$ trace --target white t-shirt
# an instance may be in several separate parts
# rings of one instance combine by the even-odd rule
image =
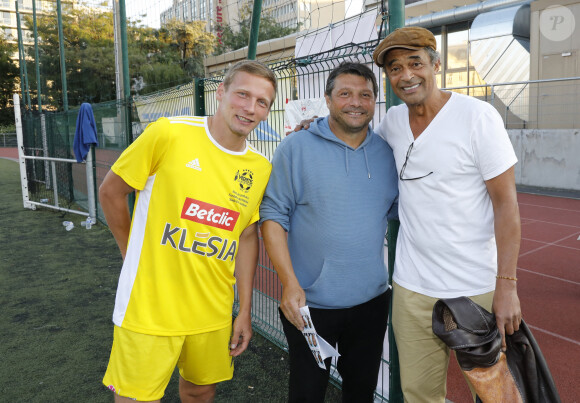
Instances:
[[[407,159],[403,178],[415,178],[430,174],[416,180],[399,180],[399,215],[401,223],[396,250],[394,281],[406,289],[436,298],[449,298],[478,295],[494,290],[497,270],[497,253],[495,240],[492,204],[484,182],[503,173],[518,161],[500,116],[491,105],[464,95],[453,93],[448,101],[421,135],[415,141],[410,128],[408,107],[403,104],[389,109],[379,128],[379,133],[389,144],[393,150],[399,174]],[[414,146],[406,159],[411,144]]]

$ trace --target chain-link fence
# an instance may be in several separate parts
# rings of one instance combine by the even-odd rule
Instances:
[[[16,133],[0,133],[0,148],[9,148],[16,147],[17,145]]]
[[[563,78],[520,82],[503,83],[447,88],[450,90],[475,97],[491,104],[495,107],[503,118],[506,129],[576,129],[580,127],[580,77]]]

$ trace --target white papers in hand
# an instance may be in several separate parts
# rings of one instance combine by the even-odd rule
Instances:
[[[302,332],[313,354],[315,360],[320,368],[325,369],[327,368],[324,360],[329,357],[336,357],[340,356],[337,350],[333,347],[325,340],[317,334],[315,327],[310,314],[308,306],[299,308],[305,324],[304,328]]]

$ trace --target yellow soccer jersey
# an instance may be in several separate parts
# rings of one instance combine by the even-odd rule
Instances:
[[[234,294],[234,264],[241,232],[259,219],[259,207],[271,170],[269,161],[249,145],[241,152],[234,152],[221,147],[209,132],[206,118],[198,117],[160,118],[149,126],[139,138],[123,152],[111,169],[128,184],[138,190],[126,257],[121,271],[114,309],[113,320],[116,325],[137,332],[158,335],[177,335],[201,333],[222,328],[230,324]]]

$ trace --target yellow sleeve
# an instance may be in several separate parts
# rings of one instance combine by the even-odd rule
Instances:
[[[111,168],[113,172],[120,176],[128,185],[138,190],[142,190],[144,187],[148,178],[155,174],[168,148],[170,140],[170,124],[167,118],[161,118],[148,126],[145,130],[121,155]]]

